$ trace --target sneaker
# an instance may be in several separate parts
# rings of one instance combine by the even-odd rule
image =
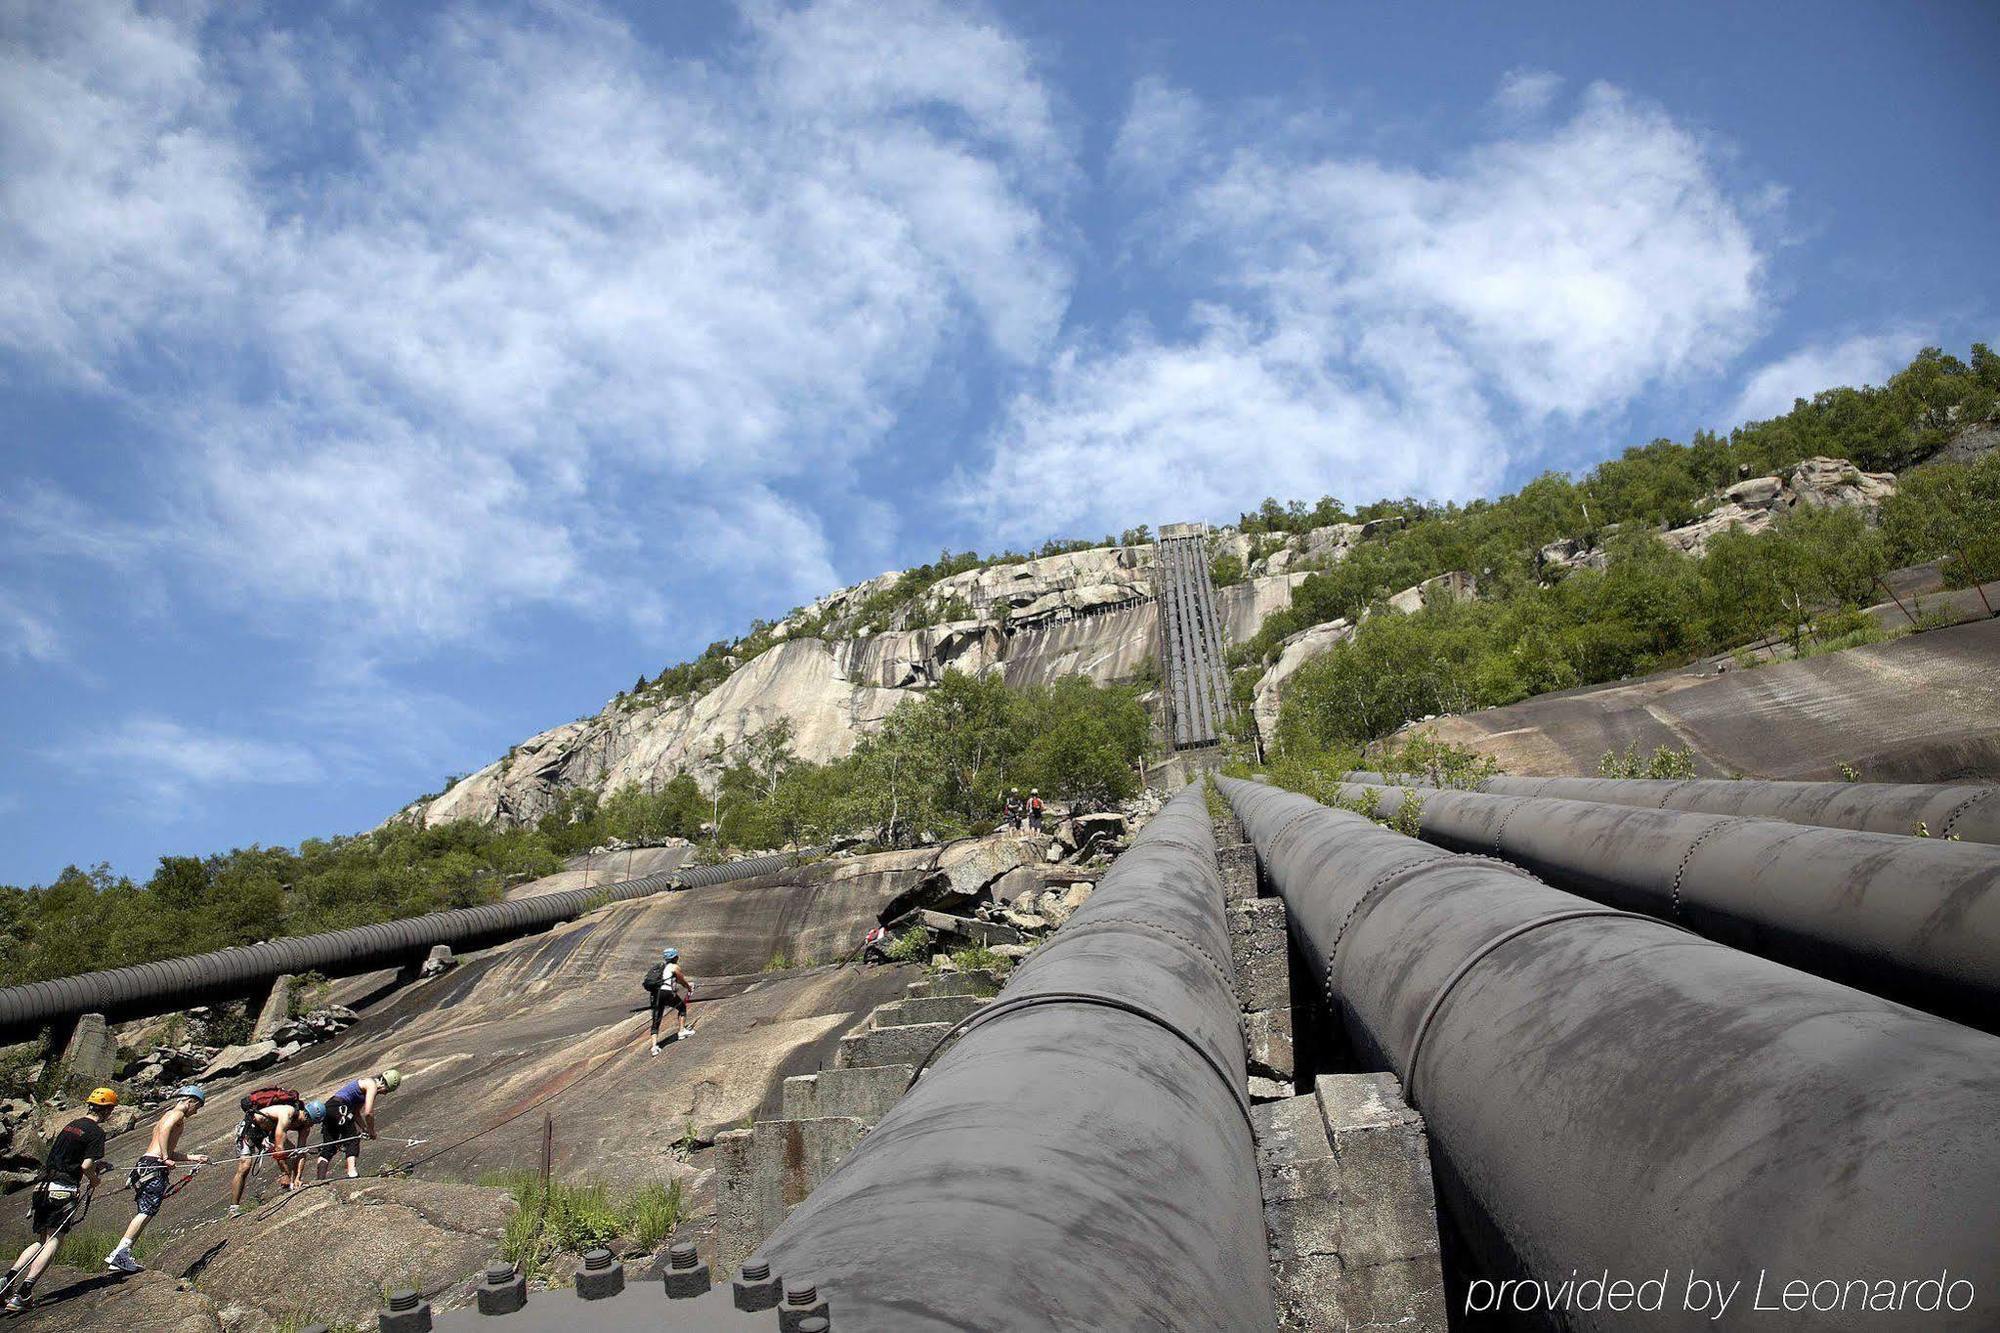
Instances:
[[[240,1205],[234,1204],[229,1206],[227,1216],[232,1219],[240,1216],[242,1209]]]
[[[29,1307],[29,1299],[25,1295],[18,1294],[8,1297],[3,1309],[8,1313],[21,1313]]]
[[[693,1028],[691,1026],[682,1028],[677,1034],[675,1040],[681,1040],[693,1035]]]
[[[105,1260],[106,1267],[123,1273],[134,1274],[144,1271],[144,1267],[128,1249],[120,1248],[112,1252]]]
[[[656,1041],[652,1043],[651,1050],[651,1054],[658,1055],[661,1050],[661,1045]]]

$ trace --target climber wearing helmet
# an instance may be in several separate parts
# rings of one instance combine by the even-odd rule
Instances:
[[[1042,830],[1044,810],[1044,804],[1037,788],[1032,788],[1027,805],[1028,826],[1029,832],[1038,833]]]
[[[328,1095],[316,1176],[319,1180],[327,1178],[336,1155],[344,1155],[348,1179],[357,1177],[360,1138],[377,1138],[375,1115],[377,1098],[397,1087],[402,1078],[396,1069],[388,1069],[377,1075],[358,1077],[350,1080]]]
[[[229,1217],[239,1215],[246,1188],[257,1161],[269,1155],[279,1167],[279,1188],[286,1191],[298,1185],[305,1159],[303,1149],[313,1127],[326,1117],[325,1103],[305,1100],[294,1089],[269,1087],[253,1091],[240,1100],[245,1116],[237,1136],[238,1165],[233,1182]]]
[[[145,1154],[140,1157],[127,1178],[135,1197],[135,1214],[117,1245],[105,1259],[105,1267],[131,1274],[143,1269],[132,1253],[132,1246],[165,1201],[171,1168],[175,1163],[207,1164],[211,1159],[205,1154],[181,1154],[177,1145],[188,1120],[205,1106],[205,1091],[195,1084],[178,1088],[163,1115],[155,1125]]]
[[[661,960],[646,973],[643,983],[651,998],[651,1053],[657,1055],[661,1049],[660,1026],[666,1009],[671,1006],[678,1015],[677,1030],[668,1040],[676,1040],[692,1035],[694,1030],[687,1020],[688,998],[692,993],[692,987],[680,966],[678,950],[669,946],[662,951]]]
[[[118,1093],[109,1087],[99,1087],[88,1095],[85,1114],[64,1127],[55,1137],[30,1196],[31,1227],[34,1237],[0,1281],[0,1289],[8,1293],[4,1309],[12,1314],[27,1308],[34,1284],[55,1256],[68,1229],[81,1216],[105,1168],[103,1126],[118,1102]]]

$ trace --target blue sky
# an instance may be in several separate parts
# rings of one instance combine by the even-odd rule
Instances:
[[[146,875],[157,856],[358,830],[534,731],[594,711],[619,687],[834,586],[936,555],[1197,517],[1225,521],[1263,497],[1495,494],[1550,466],[1582,467],[1629,444],[1768,414],[1826,384],[1879,379],[1919,346],[1994,339],[2000,132],[2000,9],[1990,4],[1582,6],[769,3],[230,6],[0,2],[0,882],[45,882],[70,861]]]

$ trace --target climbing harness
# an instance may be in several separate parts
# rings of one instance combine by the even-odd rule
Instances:
[[[82,1183],[78,1187],[67,1214],[50,1233],[50,1240],[38,1241],[37,1258],[39,1257],[39,1245],[57,1243],[85,1218],[92,1200],[93,1192],[88,1183]],[[10,1296],[25,1274],[33,1265],[35,1259],[31,1259],[12,1272],[0,1276],[0,1301]],[[43,1190],[49,1182],[43,1181],[34,1188],[38,1191]]]

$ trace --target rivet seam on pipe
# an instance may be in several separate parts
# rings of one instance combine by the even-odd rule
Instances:
[[[1143,918],[1107,916],[1077,923],[1062,931],[1063,937],[1072,939],[1097,927],[1128,926],[1169,936],[1190,948],[1205,962],[1221,983],[1224,989],[1233,995],[1237,989],[1233,970],[1223,968],[1204,946],[1173,928]]]
[[[1298,823],[1318,813],[1323,808],[1314,803],[1314,808],[1301,811],[1279,828],[1270,840],[1269,846],[1275,848],[1287,833]]]
[[[1957,820],[1970,808],[1989,797],[2000,787],[1990,787],[1964,800],[1951,811],[1942,823],[1937,837],[1948,839]]]
[[[1403,864],[1378,877],[1355,902],[1343,918],[1325,954],[1323,986],[1329,1017],[1338,1012],[1335,985],[1338,950],[1353,919],[1370,900],[1401,876],[1440,863],[1440,858],[1432,857]]]
[[[1479,853],[1456,853],[1459,859],[1489,865],[1536,884],[1546,886],[1546,882],[1536,875],[1513,862],[1502,857]]]
[[[1713,834],[1736,825],[1755,822],[1751,817],[1733,817],[1712,825],[1696,837],[1681,857],[1671,886],[1670,903],[1670,917],[1678,918],[1680,910],[1680,896],[1685,873],[1698,848]]]
[[[1436,855],[1408,861],[1380,875],[1352,905],[1344,916],[1326,952],[1327,972],[1331,978],[1337,953],[1352,920],[1373,897],[1393,881],[1407,873],[1438,863],[1443,859]]]
[[[1513,813],[1520,808],[1526,802],[1537,798],[1532,796],[1516,797],[1514,804],[1509,806],[1503,814],[1494,834],[1494,846],[1493,850],[1496,856],[1503,852],[1502,841],[1505,828]]]
[[[972,1012],[943,1034],[915,1067],[905,1091],[913,1087],[946,1045],[1000,1017],[1030,1008],[1056,1004],[1070,1004],[1105,1007],[1132,1014],[1166,1031],[1193,1051],[1213,1071],[1226,1088],[1254,1138],[1255,1126],[1247,1093],[1203,1045],[1178,1024],[1124,997],[1084,991],[1049,991],[998,1000]]]
[[[1662,794],[1656,805],[1655,809],[1666,809],[1668,801],[1672,799],[1683,788],[1689,785],[1689,780],[1682,780],[1670,784]]]
[[[1618,917],[1664,926],[1684,934],[1694,934],[1684,927],[1652,917],[1612,908],[1588,908],[1559,912],[1522,923],[1489,940],[1460,963],[1435,994],[1427,1007],[1412,1041],[1405,1067],[1404,1085],[1406,1098],[1411,1105],[1420,1109],[1417,1093],[1418,1063],[1425,1040],[1445,1002],[1462,980],[1481,962],[1504,945],[1542,927],[1566,921],[1591,918]]]

